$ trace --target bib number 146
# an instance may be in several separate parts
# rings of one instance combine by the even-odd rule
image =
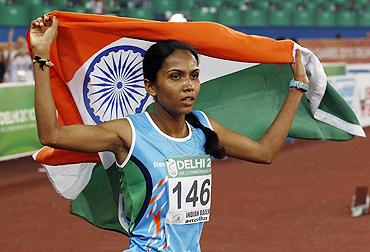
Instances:
[[[168,180],[169,200],[170,204],[166,219],[166,222],[172,224],[191,224],[200,222],[204,222],[209,220],[211,200],[211,175],[206,175],[204,176],[197,176],[181,178],[172,178]]]
[[[197,207],[197,204],[200,204],[202,206],[206,206],[210,200],[210,187],[211,183],[210,179],[205,179],[201,184],[200,189],[198,185],[198,180],[194,180],[193,184],[191,186],[189,191],[187,192],[185,191],[186,196],[184,200],[185,200],[185,204],[188,203],[192,203],[192,207]],[[184,185],[183,185],[182,181],[178,181],[178,182],[171,192],[176,195],[177,199],[177,209],[181,209],[182,207],[182,203],[183,197],[182,193]]]

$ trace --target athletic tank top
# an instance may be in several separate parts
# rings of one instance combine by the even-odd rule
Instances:
[[[205,136],[201,130],[193,127],[186,122],[189,130],[188,136],[181,138],[174,138],[161,131],[153,121],[148,113],[140,113],[128,117],[133,132],[132,143],[127,159],[121,166],[121,184],[123,195],[123,205],[119,221],[128,223],[128,229],[130,236],[130,246],[128,251],[132,252],[141,251],[150,251],[195,252],[200,251],[200,239],[204,222],[209,220],[211,197],[211,157],[204,152]],[[199,111],[192,111],[204,126],[212,128],[205,114]]]

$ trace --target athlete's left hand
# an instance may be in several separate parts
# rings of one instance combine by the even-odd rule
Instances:
[[[304,66],[301,60],[301,53],[299,49],[297,49],[296,52],[295,62],[293,63],[291,63],[291,69],[295,80],[300,81],[301,81],[306,84],[309,84],[309,80]]]

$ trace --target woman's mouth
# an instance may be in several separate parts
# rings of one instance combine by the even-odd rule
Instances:
[[[189,105],[193,105],[195,99],[193,98],[195,97],[189,97],[191,96],[187,97],[186,97],[182,99],[181,100],[183,104],[191,106]]]

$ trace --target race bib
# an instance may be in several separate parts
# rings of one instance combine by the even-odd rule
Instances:
[[[201,156],[185,157],[169,159],[166,162],[168,178],[169,210],[166,216],[166,223],[171,224],[190,224],[208,221],[210,216],[211,196],[211,159],[209,155],[205,155]]]

